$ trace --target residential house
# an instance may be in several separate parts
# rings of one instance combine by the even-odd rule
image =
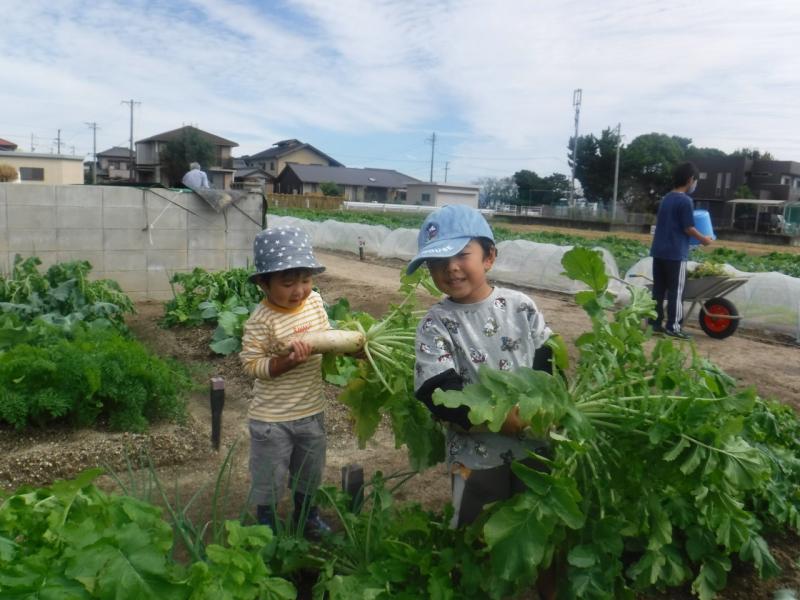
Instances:
[[[168,143],[178,139],[188,130],[193,130],[214,146],[214,157],[211,165],[201,165],[208,176],[210,186],[219,189],[231,188],[234,172],[231,150],[237,143],[191,126],[185,126],[180,128],[159,134],[137,141],[135,154],[137,181],[145,183],[161,183],[166,186],[171,184],[165,171],[162,154]]]
[[[800,200],[800,162],[754,159],[732,156],[699,159],[694,162],[700,171],[697,189],[693,195],[696,207],[708,209],[716,226],[723,226],[734,221],[732,200],[741,195],[740,190],[745,184],[757,199],[768,201],[780,201],[781,204],[770,203],[778,213],[783,204]],[[744,213],[739,205],[736,215],[742,215],[742,229],[749,229],[744,222]]]
[[[469,206],[477,209],[479,205],[479,186],[457,184],[416,182],[418,183],[408,183],[405,204],[439,207],[446,205],[460,204]]]
[[[19,183],[67,184],[84,184],[83,157],[58,154],[32,153],[11,151],[0,151],[0,164],[6,164],[16,167],[19,172]]]
[[[277,142],[270,148],[253,155],[242,157],[247,166],[260,168],[274,178],[278,177],[288,163],[337,167],[345,166],[311,145],[295,139],[289,139]]]
[[[232,186],[235,189],[241,189],[261,192],[272,191],[274,180],[272,176],[260,168],[247,166],[245,162],[242,158],[233,158],[233,166],[235,170],[234,179]]]
[[[287,163],[275,182],[275,192],[286,194],[321,194],[320,183],[333,183],[338,186],[346,200],[352,201],[388,203],[397,203],[405,201],[407,185],[420,182],[416,179],[390,169],[354,168]]]
[[[116,146],[97,154],[97,161],[98,165],[97,178],[98,183],[110,181],[130,180],[131,176],[131,153],[130,148]],[[135,162],[135,152],[133,157]]]
[[[13,151],[17,150],[18,146],[14,143],[10,141],[0,138],[0,151]]]

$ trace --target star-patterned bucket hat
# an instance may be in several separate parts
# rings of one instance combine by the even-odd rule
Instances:
[[[256,272],[250,276],[250,281],[255,282],[258,276],[297,268],[308,269],[314,274],[318,274],[324,271],[325,267],[319,264],[314,256],[310,236],[304,231],[296,227],[287,226],[266,229],[260,232],[254,240],[254,262]]]

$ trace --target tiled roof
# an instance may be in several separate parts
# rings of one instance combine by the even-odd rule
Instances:
[[[116,146],[101,152],[97,154],[98,157],[119,158],[130,158],[130,148]],[[135,150],[133,154],[135,158]]]
[[[235,147],[239,145],[237,143],[191,126],[185,126],[180,128],[162,133],[143,139],[137,141],[136,143],[153,141],[166,142],[172,141],[178,139],[185,130],[193,130],[197,132],[203,137],[215,145]]]
[[[306,148],[314,152],[328,160],[332,166],[342,167],[345,166],[328,155],[322,152],[310,144],[300,142],[300,140],[292,139],[290,140],[283,140],[276,143],[270,148],[253,155],[246,157],[247,161],[252,164],[256,160],[260,161],[280,157],[300,149]]]
[[[390,169],[361,168],[333,167],[316,165],[307,165],[295,163],[288,163],[284,171],[291,169],[303,183],[316,183],[331,182],[336,184],[371,187],[396,188],[402,188],[411,183],[418,183],[419,180]]]

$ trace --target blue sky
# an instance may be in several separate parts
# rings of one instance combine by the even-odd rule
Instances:
[[[139,139],[189,123],[240,143],[234,155],[255,153],[282,139],[295,138],[312,144],[349,166],[393,168],[425,180],[430,174],[430,133],[437,132],[433,179],[443,181],[448,162],[448,181],[470,182],[479,177],[502,177],[524,167],[542,174],[568,171],[565,148],[573,128],[572,90],[582,88],[581,133],[596,133],[621,121],[625,141],[652,131],[691,137],[697,146],[713,146],[729,151],[745,145],[771,151],[777,158],[800,161],[800,3],[796,0],[696,0],[692,1],[566,0],[180,0],[5,0],[0,50],[0,138],[10,139],[29,151],[32,133],[36,150],[49,152],[60,127],[66,153],[91,154],[92,136],[85,122],[98,122],[98,150],[128,143],[129,111],[121,100],[136,99],[134,139]]]

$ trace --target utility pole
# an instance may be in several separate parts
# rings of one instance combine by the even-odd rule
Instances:
[[[444,182],[447,183],[448,177],[449,165],[449,161],[445,163]]]
[[[616,213],[616,206],[618,194],[619,167],[620,161],[621,137],[621,123],[618,123],[616,130],[617,140],[616,155],[614,179],[613,194],[611,206],[611,224],[614,224]]]
[[[430,174],[429,181],[433,183],[433,177],[434,155],[436,139],[436,134],[437,133],[433,132],[431,138],[427,139],[431,144],[431,155],[430,170]]]
[[[60,155],[61,153],[61,131],[59,128],[57,131],[57,137],[55,140],[57,144],[57,149],[56,154]]]
[[[133,120],[134,108],[135,105],[139,105],[142,103],[131,99],[120,103],[130,105],[130,136],[129,140],[130,144],[129,151],[129,158],[130,164],[129,163],[130,174],[129,179],[132,183],[134,180],[135,167],[134,162]]]
[[[573,207],[575,202],[575,171],[577,159],[577,152],[579,129],[579,123],[580,109],[582,97],[582,89],[575,89],[573,93],[573,104],[575,111],[575,128],[572,155],[572,161],[571,182],[569,198],[570,207]]]
[[[95,184],[97,183],[96,173],[97,169],[96,139],[96,132],[98,128],[96,122],[86,122],[85,124],[91,129],[93,130],[93,150],[92,157],[93,155],[92,172],[92,183]]]
[[[32,154],[35,150],[34,141],[34,135],[35,134],[31,133],[31,139],[30,146]]]

